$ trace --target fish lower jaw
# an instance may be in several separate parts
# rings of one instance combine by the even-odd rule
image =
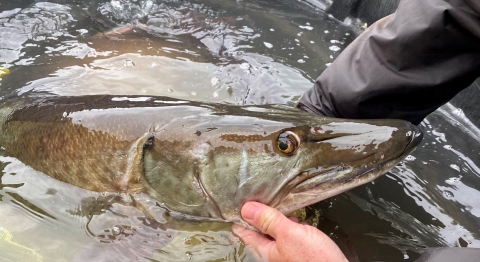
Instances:
[[[326,186],[329,181],[324,179],[315,183],[315,178],[311,178],[310,181],[306,180],[299,184],[300,187],[297,186],[289,193],[276,205],[274,207],[280,210],[282,213],[287,214],[304,207],[321,201],[372,181],[377,178],[386,173],[403,159],[403,156],[388,162],[377,168],[371,168],[357,175],[351,177],[342,181],[338,180],[333,182],[335,185]],[[308,186],[303,184],[308,181]]]
[[[286,195],[276,208],[280,210],[282,213],[287,214],[304,207],[321,201],[334,196],[342,193],[351,189],[369,182],[378,177],[373,175],[366,179],[356,180],[350,180],[349,182],[341,184],[337,187],[330,188],[326,190],[322,188],[312,186],[311,188],[305,191],[296,193],[292,192]]]
[[[295,194],[296,193],[300,193],[312,190],[313,189],[321,187],[323,184],[332,183],[337,183],[339,177],[344,177],[354,169],[350,166],[338,166],[334,167],[328,169],[314,172],[309,171],[305,171],[299,174],[299,176],[305,175],[307,172],[309,178],[299,182],[292,187],[291,193]]]

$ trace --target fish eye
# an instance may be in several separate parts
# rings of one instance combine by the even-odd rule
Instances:
[[[277,148],[283,153],[289,155],[293,154],[297,149],[300,143],[299,140],[298,136],[294,133],[290,131],[286,131],[279,134],[277,141]]]

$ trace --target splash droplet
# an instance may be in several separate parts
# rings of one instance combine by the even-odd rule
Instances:
[[[340,50],[340,47],[333,45],[329,47],[330,50],[336,52]]]
[[[128,68],[132,68],[135,67],[135,63],[131,60],[128,59],[124,60],[124,66]]]
[[[240,66],[240,68],[246,70],[250,68],[250,64],[248,63],[242,63]]]
[[[449,191],[445,191],[444,190],[443,195],[446,199],[453,199],[454,197],[453,193]]]
[[[274,46],[270,43],[266,42],[264,42],[264,44],[267,48],[271,48]]]
[[[121,233],[121,231],[119,227],[118,226],[114,226],[112,229],[112,232],[117,235]]]
[[[217,77],[213,77],[212,76],[211,81],[212,86],[214,86],[220,83],[220,79]]]
[[[445,181],[446,183],[452,185],[460,181],[461,179],[461,177],[452,177],[448,179]]]
[[[452,164],[451,163],[450,167],[455,170],[458,171],[460,171],[460,167],[458,165]]]
[[[405,160],[409,161],[413,161],[417,158],[411,155],[408,155],[405,159]]]
[[[306,26],[299,26],[299,28],[309,30],[313,30],[313,27],[308,25]]]

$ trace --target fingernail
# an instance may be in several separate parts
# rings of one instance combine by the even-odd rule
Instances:
[[[242,217],[246,220],[255,220],[255,219],[261,212],[265,207],[259,203],[255,202],[247,202],[242,208]]]

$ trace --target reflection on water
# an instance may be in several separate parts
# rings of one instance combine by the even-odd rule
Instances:
[[[310,86],[312,81],[340,52],[353,37],[351,30],[330,19],[323,13],[309,14],[301,10],[289,9],[288,4],[223,1],[220,6],[217,2],[153,1],[112,1],[68,5],[52,3],[37,3],[26,7],[3,11],[0,15],[0,62],[16,70],[25,65],[29,65],[29,74],[15,75],[4,81],[2,90],[4,95],[22,85],[22,90],[47,90],[60,95],[73,94],[78,95],[95,93],[167,95],[179,98],[220,101],[237,104],[284,103],[293,100]],[[119,30],[122,34],[104,32],[126,24],[135,25]]]
[[[0,80],[0,96],[5,97],[13,93],[46,91],[60,95],[108,94],[129,95],[138,94],[167,96],[197,100],[241,104],[292,103],[301,95],[354,37],[354,31],[320,12],[309,10],[296,1],[214,1],[90,0],[37,2],[0,0],[0,66],[10,69],[10,74]],[[388,174],[372,183],[312,206],[322,214],[317,226],[328,233],[352,257],[358,256],[360,261],[414,261],[426,246],[459,246],[480,247],[480,178],[479,131],[474,129],[449,105],[431,115],[420,125],[425,132],[424,141],[416,151]],[[248,261],[254,260],[231,232],[229,223],[209,223],[178,221],[159,211],[155,218],[147,217],[137,204],[142,201],[135,196],[94,193],[56,181],[26,166],[15,159],[7,156],[0,158],[3,171],[0,175],[0,236],[10,236],[0,239],[0,250],[21,250],[7,259],[25,262],[28,255],[41,257],[46,261],[89,261],[93,259],[120,260],[183,261],[187,260]],[[114,33],[110,30],[123,26]]]
[[[243,249],[238,241],[232,234],[228,223],[208,223],[173,220],[164,214],[160,214],[156,219],[148,217],[135,206],[137,200],[125,195],[96,193],[71,186],[48,177],[32,169],[13,158],[1,156],[0,161],[4,164],[0,194],[2,201],[0,207],[2,229],[8,229],[12,236],[11,241],[19,243],[28,250],[41,254],[46,261],[63,261],[67,260],[78,261],[127,261],[150,259],[161,261],[185,261],[188,255],[199,261],[203,261],[213,257],[234,259],[245,256]],[[9,251],[12,245],[0,239],[0,250]],[[13,255],[13,261],[24,261],[22,256],[27,252],[19,252]]]

